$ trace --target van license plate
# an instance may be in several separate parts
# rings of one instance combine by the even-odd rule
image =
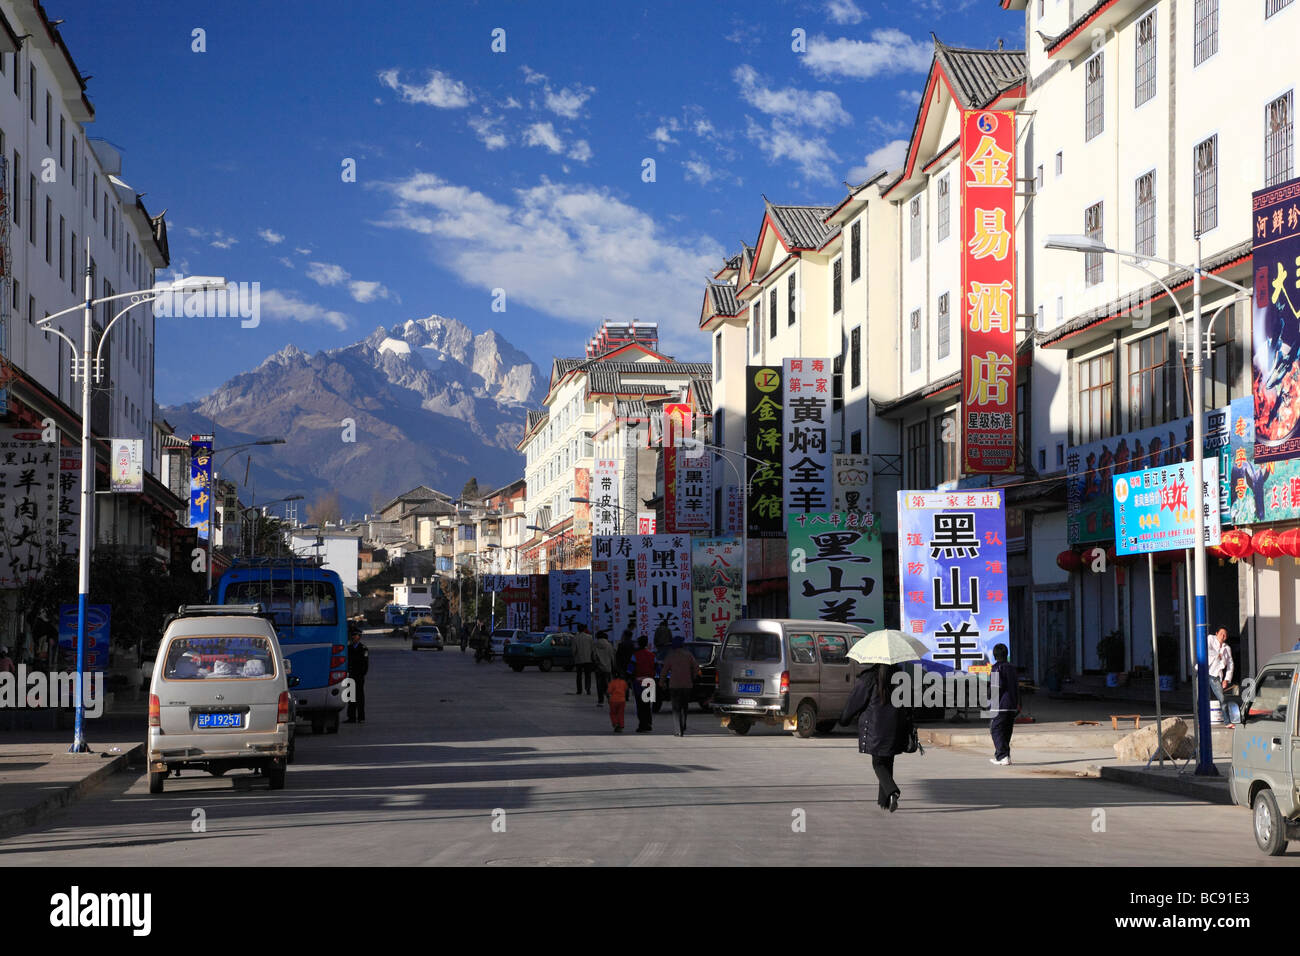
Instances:
[[[745,693],[762,694],[763,684],[760,682],[743,682],[738,684],[738,693]]]
[[[243,728],[243,715],[238,713],[206,713],[196,715],[196,728],[200,729],[223,728]]]

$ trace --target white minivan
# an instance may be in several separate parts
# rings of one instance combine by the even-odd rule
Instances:
[[[283,788],[292,746],[292,702],[289,690],[297,681],[291,677],[274,628],[259,605],[182,606],[167,625],[153,665],[150,689],[147,752],[150,793],[161,793],[168,773],[197,768],[219,776],[231,768],[248,768],[264,774],[273,790]]]

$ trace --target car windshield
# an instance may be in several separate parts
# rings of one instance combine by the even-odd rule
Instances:
[[[437,636],[440,632],[437,627],[422,627],[415,629],[418,636]]]
[[[338,625],[338,609],[333,585],[329,581],[308,580],[266,579],[232,582],[226,591],[225,604],[247,604],[260,603],[272,614],[277,629],[293,625],[308,626]]]
[[[689,646],[689,649],[699,664],[708,664],[712,659],[717,647],[715,644],[694,644]]]
[[[728,634],[722,655],[724,660],[745,660],[758,662],[781,661],[780,635],[774,633],[737,631]]]
[[[229,679],[267,679],[275,676],[275,661],[269,640],[264,637],[224,635],[173,639],[168,648],[164,672],[164,680]]]
[[[532,644],[540,643],[545,636],[543,633],[529,632],[520,632],[512,641],[517,643]]]

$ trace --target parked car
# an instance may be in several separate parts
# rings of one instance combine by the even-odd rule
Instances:
[[[833,728],[851,692],[857,670],[848,659],[848,650],[865,634],[857,627],[820,621],[781,619],[746,619],[730,624],[720,655],[713,706],[723,717],[723,724],[736,734],[745,735],[756,721],[780,726],[805,738]]]
[[[441,631],[436,625],[428,624],[420,624],[412,627],[411,648],[414,651],[422,648],[433,649],[440,651],[444,650],[444,641]]]
[[[168,773],[198,768],[218,776],[233,768],[251,768],[268,778],[271,789],[283,789],[293,744],[292,678],[273,626],[260,605],[183,606],[167,624],[151,674],[147,744],[146,748],[150,793],[161,793]]]
[[[706,713],[711,710],[711,702],[717,688],[718,674],[718,662],[723,644],[715,641],[691,641],[684,644],[685,648],[691,652],[700,668],[692,689],[691,703],[699,704]],[[653,710],[658,713],[670,696],[667,681],[658,676],[663,662],[658,662],[656,669],[658,684]]]
[[[571,643],[573,635],[565,633],[521,632],[518,642],[511,642],[502,655],[505,661],[514,671],[518,672],[531,665],[535,665],[543,672],[548,672],[556,666],[560,666],[568,672],[574,669]]]
[[[493,652],[504,657],[505,648],[508,644],[521,640],[527,632],[521,629],[507,629],[495,629],[491,635],[491,644]]]
[[[1297,683],[1297,669],[1300,665],[1300,652],[1292,651],[1277,655],[1268,661],[1253,682],[1243,682],[1242,694],[1225,697],[1226,720],[1233,724],[1232,768],[1230,791],[1234,804],[1252,809],[1254,837],[1260,850],[1272,856],[1284,854],[1289,840],[1300,839],[1300,802],[1297,798],[1297,787],[1300,783],[1300,735],[1297,731],[1297,715],[1300,711],[1300,687]]]

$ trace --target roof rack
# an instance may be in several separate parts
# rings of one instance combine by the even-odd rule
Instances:
[[[180,605],[175,617],[216,616],[224,615],[239,616],[263,616],[266,612],[262,604],[254,603],[255,604],[195,605]]]

